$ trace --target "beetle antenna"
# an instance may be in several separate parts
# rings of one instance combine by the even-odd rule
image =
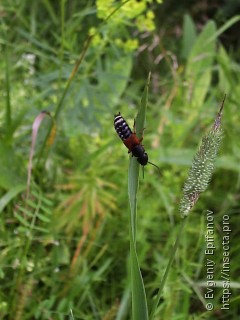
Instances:
[[[143,178],[144,180],[144,166],[142,166]]]
[[[156,167],[159,171],[160,173],[160,167],[159,167],[153,163],[149,161],[148,162],[148,163]]]

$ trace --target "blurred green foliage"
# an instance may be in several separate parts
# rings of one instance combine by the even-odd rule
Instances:
[[[206,15],[200,10],[197,1],[192,1],[188,11],[169,2],[131,0],[120,7],[120,1],[53,1],[3,0],[0,5],[0,87],[1,91],[0,108],[0,186],[1,232],[0,275],[1,279],[0,300],[0,318],[5,319],[65,319],[73,309],[74,319],[129,319],[130,302],[128,264],[128,217],[127,178],[128,158],[126,149],[116,136],[113,126],[113,115],[120,110],[131,126],[136,115],[148,71],[152,72],[146,130],[144,134],[144,145],[151,161],[161,167],[161,178],[153,167],[146,166],[144,181],[140,177],[137,247],[148,300],[150,306],[168,260],[168,254],[175,240],[180,219],[177,210],[182,186],[201,138],[212,123],[225,92],[227,97],[223,118],[225,136],[211,186],[200,200],[195,211],[191,214],[175,261],[170,273],[156,319],[221,319],[234,319],[238,318],[239,282],[235,282],[230,310],[221,311],[221,287],[216,288],[213,302],[216,309],[210,312],[205,310],[204,299],[206,275],[204,250],[206,225],[205,212],[212,209],[215,219],[215,278],[220,281],[222,260],[222,214],[229,214],[231,227],[231,279],[236,280],[239,273],[239,216],[239,166],[240,148],[239,135],[240,67],[234,34],[240,19],[232,14],[228,3],[228,14],[224,16],[224,5],[209,17],[210,5],[206,3]],[[85,56],[68,89],[58,116],[56,139],[51,147],[46,147],[40,159],[40,151],[49,129],[49,121],[43,122],[38,137],[32,176],[31,197],[26,201],[24,187],[26,186],[28,161],[31,143],[31,125],[41,110],[48,110],[54,115],[67,83],[88,38],[94,34]],[[232,42],[225,38],[232,31]]]

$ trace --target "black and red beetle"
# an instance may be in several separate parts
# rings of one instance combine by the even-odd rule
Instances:
[[[159,167],[152,163],[148,161],[148,155],[145,151],[144,147],[141,143],[143,139],[143,137],[139,139],[136,134],[135,127],[135,122],[134,125],[134,131],[133,133],[125,119],[121,116],[120,112],[114,116],[114,126],[117,133],[120,138],[128,149],[129,154],[130,153],[137,158],[137,160],[143,167],[149,163],[159,169]]]

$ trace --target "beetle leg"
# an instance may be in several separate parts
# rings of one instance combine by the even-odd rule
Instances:
[[[134,118],[133,132],[135,135],[136,133],[136,122]]]
[[[136,133],[136,121],[134,118],[133,132],[135,135]],[[147,128],[143,128],[142,132],[142,136],[143,136],[144,130]]]
[[[142,136],[139,140],[140,144],[142,142],[143,138],[144,130],[147,128],[143,128],[142,132]]]

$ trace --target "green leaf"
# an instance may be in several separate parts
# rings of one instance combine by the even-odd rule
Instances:
[[[2,212],[2,211],[9,202],[20,193],[26,189],[26,185],[16,185],[7,192],[0,200],[0,212]]]
[[[146,295],[143,280],[140,269],[137,256],[136,247],[133,241],[133,239],[131,235],[130,237],[130,250],[131,268],[131,272],[132,294],[132,319],[135,320],[147,320],[148,318],[148,313]]]
[[[141,136],[142,135],[145,123],[146,115],[146,111],[148,100],[148,91],[150,80],[151,75],[149,72],[147,83],[144,89],[143,96],[142,96],[140,108],[136,118],[136,132],[137,136]]]
[[[137,193],[139,182],[139,165],[136,158],[135,157],[131,157],[130,159],[129,168],[128,190],[129,194],[129,198],[131,217],[131,226],[132,236],[135,243],[136,229],[136,217]]]
[[[25,220],[25,218],[24,218],[19,214],[16,212],[15,211],[14,215],[21,224],[29,229],[31,228],[31,227],[30,223]]]
[[[196,33],[196,29],[192,19],[187,13],[184,17],[183,33],[182,48],[181,56],[186,59],[188,56],[196,39],[197,35]]]
[[[213,37],[216,31],[216,26],[214,22],[210,21],[205,27],[201,33],[198,37],[189,55],[186,70],[186,79],[188,83],[189,88],[189,92],[191,96],[191,100],[193,105],[200,106],[202,105],[210,86],[212,69],[213,61],[214,60],[216,47],[215,40]],[[210,38],[213,41],[209,41]]]
[[[50,233],[49,229],[36,226],[32,227],[32,229],[43,233],[48,234]]]
[[[238,22],[240,21],[240,15],[237,15],[231,18],[232,19],[227,20],[227,22],[213,34],[211,38],[209,38],[209,40],[210,42],[216,39],[223,33],[233,25]]]
[[[232,73],[232,63],[231,59],[225,49],[221,44],[218,51],[217,60],[219,64],[219,71],[218,75],[219,79],[219,86],[223,92],[227,92],[227,93],[231,91],[231,94],[234,93],[236,87],[235,82],[236,84],[236,80]]]
[[[50,223],[51,219],[40,213],[38,213],[37,216],[37,218],[43,222],[48,223]]]
[[[69,314],[69,320],[74,320],[74,318],[73,314],[72,309],[70,309]]]

